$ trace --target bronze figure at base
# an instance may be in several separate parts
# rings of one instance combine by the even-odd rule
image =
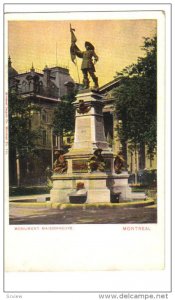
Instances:
[[[115,158],[114,163],[114,167],[115,173],[119,174],[123,171],[125,170],[125,160],[122,154],[122,150],[121,152],[120,150]]]
[[[67,163],[64,157],[63,152],[62,150],[58,150],[60,151],[57,151],[54,153],[58,156],[57,157],[53,165],[53,169],[54,173],[57,173],[62,174],[66,172],[67,170]]]
[[[93,155],[90,157],[89,162],[89,167],[91,171],[91,172],[98,171],[104,172],[105,170],[105,162],[103,157],[101,153],[102,151],[102,149],[99,149],[95,150]]]

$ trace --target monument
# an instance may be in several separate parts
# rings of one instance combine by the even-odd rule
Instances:
[[[113,162],[116,161],[112,151],[107,142],[105,137],[103,119],[103,114],[102,110],[104,104],[103,97],[98,90],[98,78],[94,75],[95,69],[92,59],[98,60],[94,47],[90,42],[85,42],[86,51],[82,52],[76,45],[76,38],[71,27],[71,51],[73,62],[76,56],[83,58],[82,67],[84,88],[77,94],[74,106],[76,111],[75,120],[75,131],[74,142],[72,147],[62,160],[63,165],[60,165],[60,159],[58,159],[57,168],[60,172],[54,172],[52,177],[53,183],[53,187],[51,191],[51,202],[70,203],[73,197],[82,200],[86,203],[94,203],[98,202],[103,203],[105,202],[110,203],[112,198],[116,195],[120,196],[120,201],[139,199],[144,199],[145,195],[138,193],[132,193],[128,183],[129,174],[121,168],[121,173],[117,174],[115,172],[116,164]],[[91,77],[94,84],[94,88],[89,88],[89,83],[88,73]],[[65,168],[65,162],[66,161],[67,165]]]

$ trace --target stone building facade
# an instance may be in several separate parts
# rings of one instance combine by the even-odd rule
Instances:
[[[11,58],[9,56],[8,65],[8,69],[9,89],[17,85],[17,93],[23,98],[29,100],[33,104],[39,107],[38,111],[33,110],[30,125],[33,130],[40,129],[40,138],[37,138],[35,143],[38,154],[38,159],[29,161],[20,161],[20,167],[17,167],[19,163],[15,153],[10,155],[10,183],[15,184],[20,182],[20,184],[35,183],[33,184],[45,182],[45,171],[47,167],[52,167],[54,158],[53,154],[55,150],[60,149],[62,140],[60,137],[53,134],[53,125],[54,111],[60,101],[60,98],[73,90],[76,86],[69,73],[69,69],[57,66],[50,68],[46,66],[41,73],[35,69],[33,65],[30,70],[19,74],[12,66]]]

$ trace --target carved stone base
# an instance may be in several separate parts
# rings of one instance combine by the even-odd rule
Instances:
[[[83,183],[84,188],[87,193],[87,203],[104,202],[110,203],[111,199],[111,194],[115,195],[121,193],[121,200],[131,200],[136,197],[142,198],[137,194],[133,194],[128,184],[128,179],[129,175],[125,173],[117,175],[114,172],[114,157],[111,149],[106,140],[103,121],[103,114],[102,110],[104,105],[103,96],[97,91],[85,90],[79,92],[76,97],[76,101],[73,103],[76,110],[74,142],[72,147],[66,155],[64,156],[68,164],[67,174],[57,175],[53,174],[53,187],[51,191],[51,202],[69,203],[70,199],[70,194],[74,193],[79,182]],[[105,163],[105,172],[89,172],[93,170],[103,170],[103,168],[92,168],[89,164],[89,160],[96,149],[101,149],[103,158]]]
[[[116,193],[120,192],[120,202],[125,201],[142,200],[146,199],[146,197],[145,193],[141,192],[137,193],[138,192],[132,192],[132,190],[128,183],[128,179],[129,175],[127,172],[124,172],[115,176],[118,178],[114,178],[114,184],[112,188],[112,192]]]
[[[126,172],[118,175],[114,174],[109,174],[101,172],[92,172],[94,173],[73,174],[57,175],[53,176],[53,187],[50,194],[51,196],[51,202],[70,203],[70,194],[75,193],[77,185],[80,182],[84,184],[84,193],[87,193],[87,198],[86,203],[97,203],[101,202],[105,203],[111,203],[111,193],[115,193],[119,194],[120,192],[120,197],[119,202],[125,201],[142,200],[146,198],[145,193],[133,193],[131,189],[128,184],[128,179],[129,175]]]

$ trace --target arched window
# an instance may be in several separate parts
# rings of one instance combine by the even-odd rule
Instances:
[[[47,123],[48,121],[48,115],[47,111],[43,109],[41,113],[41,118],[44,123]]]
[[[46,130],[43,130],[42,133],[42,144],[45,145],[47,144],[47,134]]]
[[[43,82],[41,81],[39,81],[38,90],[39,94],[41,94],[42,96],[43,90]]]
[[[27,82],[28,81],[24,80],[23,79],[21,87],[22,91],[23,92],[27,92]]]

